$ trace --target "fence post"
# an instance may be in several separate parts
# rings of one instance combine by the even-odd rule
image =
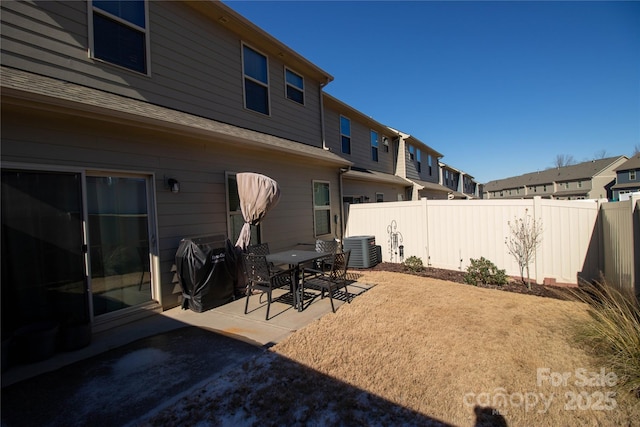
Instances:
[[[543,243],[535,247],[534,257],[535,269],[535,282],[541,284],[544,282],[544,273],[544,268],[542,260],[544,259],[543,257],[538,255],[539,250],[543,247]],[[542,216],[542,211],[541,202],[542,200],[540,196],[534,196],[533,201],[533,210],[532,217],[536,224],[541,220]],[[541,225],[544,227],[544,223]]]
[[[422,218],[424,218],[426,231],[424,250],[425,248],[425,256],[423,264],[430,267],[430,256],[429,221],[428,214],[427,197],[421,198],[422,206]]]
[[[640,205],[640,194],[634,193],[630,196],[631,204],[631,212],[630,212],[632,223],[632,245],[634,265],[632,271],[633,276],[631,282],[632,286],[634,286],[634,293],[640,297]]]

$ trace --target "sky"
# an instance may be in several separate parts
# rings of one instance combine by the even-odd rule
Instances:
[[[381,123],[410,134],[445,156],[440,160],[471,175],[481,183],[553,167],[558,155],[570,156],[577,162],[621,155],[631,156],[640,146],[640,1],[607,2],[549,1],[528,2],[520,1],[277,1],[225,0],[228,6],[334,77],[326,92]]]

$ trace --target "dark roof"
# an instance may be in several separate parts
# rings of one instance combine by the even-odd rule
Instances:
[[[640,154],[637,154],[631,158],[624,163],[622,165],[615,169],[616,172],[626,171],[636,169],[640,169]]]
[[[255,147],[263,148],[326,162],[342,166],[351,166],[351,162],[327,150],[279,137],[236,126],[119,95],[7,67],[1,67],[2,103],[7,102],[7,97],[11,97],[31,105],[37,103],[73,109],[74,114],[115,119],[134,124],[138,123],[147,125],[151,124],[155,126],[189,134],[212,138],[230,143],[240,143]]]
[[[549,169],[541,171],[529,173],[522,175],[489,182],[485,185],[485,191],[496,191],[504,189],[528,187],[558,182],[582,180],[589,180],[600,173],[612,164],[618,161],[626,156],[619,156],[602,159],[599,159],[563,167]]]
[[[360,168],[353,167],[343,175],[347,178],[356,180],[371,181],[401,185],[407,187],[412,186],[412,182],[398,176],[381,172]]]
[[[448,193],[454,193],[454,191],[449,188],[437,183],[423,181],[417,180],[410,180],[413,182],[426,189],[443,192]]]

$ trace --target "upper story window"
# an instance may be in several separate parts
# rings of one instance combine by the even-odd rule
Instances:
[[[383,136],[382,139],[383,144],[383,148],[384,152],[389,152],[389,141],[387,137],[385,136]]]
[[[428,163],[429,175],[432,175],[432,157],[429,153],[428,158]]]
[[[565,189],[569,189],[570,187],[570,186],[569,182],[565,182],[564,185]]]
[[[285,68],[286,94],[287,99],[291,100],[300,104],[304,105],[304,80],[302,76],[290,70]]]
[[[378,133],[372,130],[371,132],[370,130],[371,149],[372,159],[373,161],[378,162]]]
[[[328,182],[318,181],[313,181],[314,223],[315,236],[330,234],[331,232],[330,190],[330,186]]]
[[[343,116],[340,116],[340,129],[341,135],[342,153],[349,154],[351,153],[351,120]]]
[[[377,203],[384,202],[384,194],[382,193],[377,192],[376,195],[376,201]]]
[[[629,179],[633,181],[636,180],[636,170],[630,170],[629,173]]]
[[[417,170],[420,174],[421,170],[421,153],[420,149],[417,149],[416,152],[417,168]]]
[[[583,187],[583,183],[582,181],[578,181],[577,186],[578,188],[582,188]]]
[[[269,115],[269,95],[268,72],[268,62],[266,56],[243,44],[243,53],[242,57],[243,61],[244,89],[244,99],[246,108],[264,114]]]
[[[415,149],[414,147],[410,145],[409,148],[409,150],[410,160],[414,160],[415,154],[414,156]]]
[[[148,73],[148,40],[146,2],[142,0],[129,0],[115,1],[93,0],[90,4],[90,40],[92,57],[101,60],[141,73]]]

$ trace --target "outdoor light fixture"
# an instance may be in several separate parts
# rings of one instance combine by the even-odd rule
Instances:
[[[180,184],[176,179],[170,178],[167,182],[169,188],[172,193],[179,193],[180,189]]]

